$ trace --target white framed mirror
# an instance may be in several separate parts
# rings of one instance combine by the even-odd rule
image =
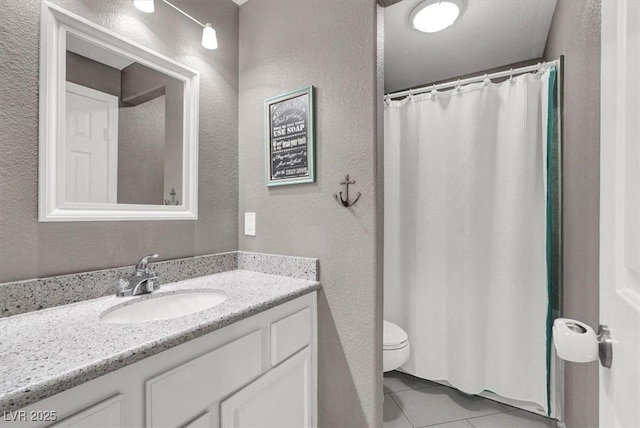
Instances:
[[[199,73],[175,61],[50,3],[42,1],[40,61],[39,222],[79,221],[176,220],[197,220],[198,115],[199,93]]]

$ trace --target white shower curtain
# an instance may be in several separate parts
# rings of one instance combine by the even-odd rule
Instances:
[[[497,84],[486,81],[443,92],[433,92],[385,103],[385,318],[405,329],[410,337],[411,357],[402,369],[421,378],[446,381],[466,393],[476,394],[487,390],[507,398],[528,401],[547,409],[547,312],[548,306],[546,244],[546,152],[549,70],[519,76]]]

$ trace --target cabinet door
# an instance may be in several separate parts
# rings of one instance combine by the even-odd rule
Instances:
[[[256,331],[210,352],[187,363],[181,365],[146,382],[146,420],[147,428],[174,428],[182,425],[222,398],[259,376],[262,371],[262,330]]]
[[[307,347],[266,373],[262,376],[221,403],[220,411],[221,423],[221,428],[248,428],[252,427],[269,428],[299,428],[312,426],[311,379],[311,349]]]
[[[113,428],[124,428],[123,417],[123,395],[119,394],[98,404],[90,407],[62,421],[51,426],[50,428],[102,428],[106,427]]]

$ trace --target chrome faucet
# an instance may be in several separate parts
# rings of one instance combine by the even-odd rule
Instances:
[[[151,254],[145,256],[139,261],[135,267],[134,273],[127,278],[121,278],[116,293],[117,297],[133,296],[150,293],[160,288],[159,280],[156,273],[149,268],[149,258],[158,258],[158,254]]]

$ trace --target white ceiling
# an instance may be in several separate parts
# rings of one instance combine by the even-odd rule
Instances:
[[[413,29],[409,23],[410,10],[421,0],[403,0],[385,9],[384,48],[385,92],[401,90],[530,59],[542,57],[557,0],[466,0],[467,6],[463,15],[450,27],[438,33],[423,33]]]

